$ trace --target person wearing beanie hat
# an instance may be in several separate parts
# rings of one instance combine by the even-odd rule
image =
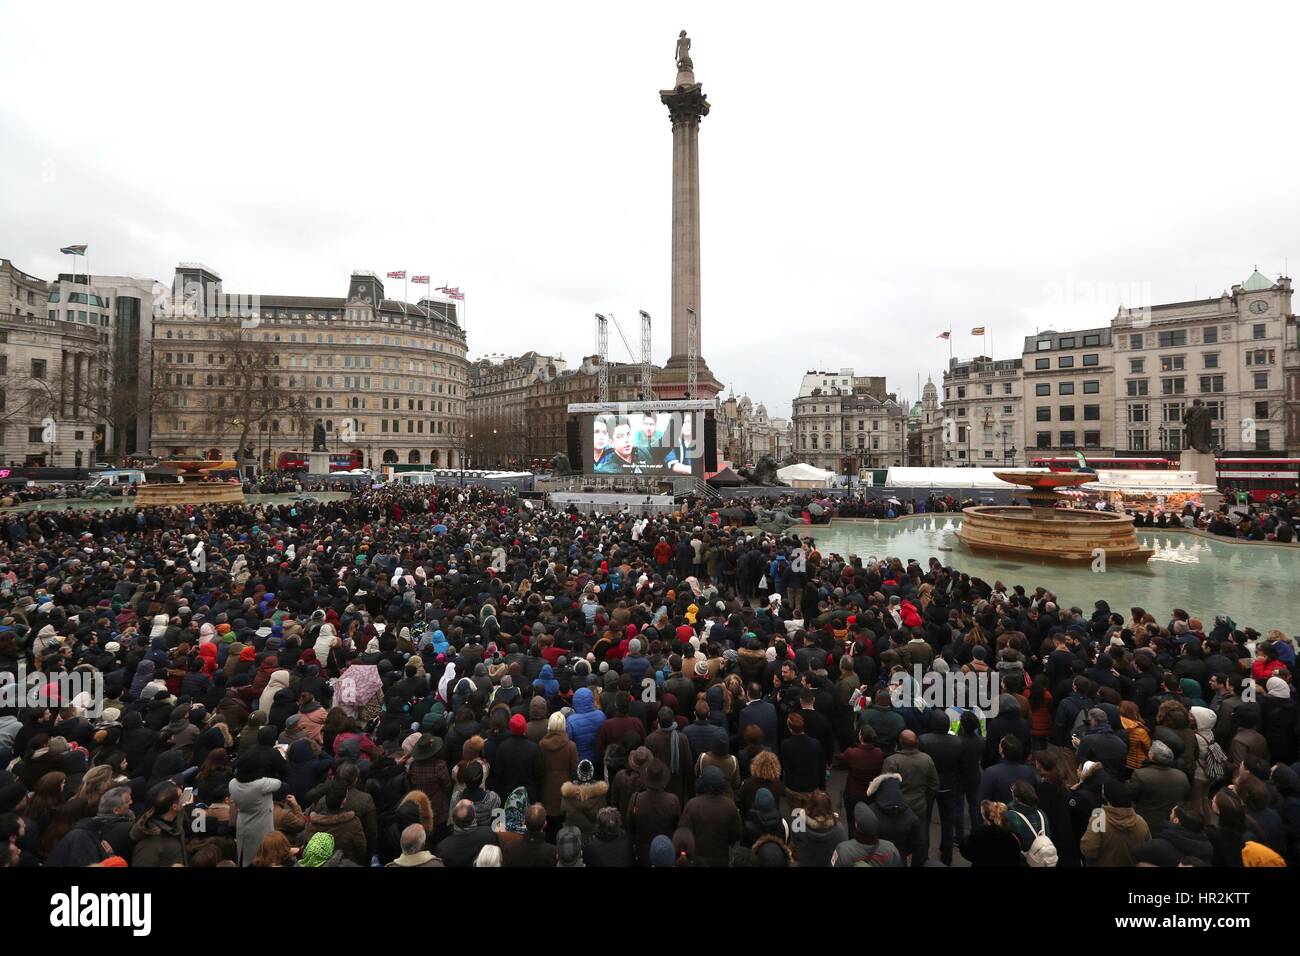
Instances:
[[[831,857],[831,867],[851,867],[859,865],[891,867],[903,867],[903,860],[896,846],[890,841],[879,838],[879,822],[874,810],[865,802],[860,802],[855,805],[853,813],[853,830],[851,838],[837,845]]]
[[[1191,791],[1191,784],[1182,770],[1174,765],[1174,755],[1172,749],[1161,740],[1152,744],[1148,753],[1149,765],[1135,770],[1126,787],[1133,800],[1134,809],[1147,824],[1152,833],[1156,833],[1168,819],[1174,806],[1187,799]]]
[[[498,795],[504,806],[512,793],[520,787],[526,790],[528,804],[541,803],[546,770],[542,747],[526,736],[527,721],[521,713],[509,717],[507,735],[499,739],[490,766],[487,787]],[[566,768],[563,780],[569,780],[577,762],[575,757],[571,766]],[[558,813],[558,782],[555,804]]]
[[[672,839],[667,834],[659,834],[654,837],[650,843],[648,850],[648,865],[652,867],[673,867],[676,863],[676,855],[674,851]]]
[[[333,835],[327,832],[319,831],[312,835],[303,850],[297,866],[302,867],[319,867],[327,865],[335,853],[335,841]]]
[[[1242,867],[1283,867],[1287,865],[1285,860],[1273,850],[1264,844],[1253,840],[1244,842],[1242,850]]]
[[[1102,786],[1103,806],[1094,811],[1080,844],[1080,854],[1089,866],[1110,866],[1129,867],[1134,865],[1132,850],[1151,839],[1150,828],[1145,820],[1137,814],[1133,807],[1133,800],[1125,786],[1109,778]]]

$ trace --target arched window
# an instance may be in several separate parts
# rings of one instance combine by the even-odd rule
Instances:
[[[382,460],[384,464],[394,464],[398,463],[398,455],[396,451],[392,449],[385,449],[382,455]]]
[[[421,461],[421,456],[419,450],[412,450],[408,456],[408,463],[413,464],[419,464]]]
[[[432,449],[429,454],[429,463],[436,467],[439,465],[440,453],[437,449]]]

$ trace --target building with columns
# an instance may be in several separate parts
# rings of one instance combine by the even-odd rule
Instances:
[[[157,455],[237,456],[241,424],[230,422],[221,411],[231,404],[232,336],[239,335],[253,347],[269,351],[268,395],[293,401],[260,418],[247,439],[256,460],[263,468],[275,468],[281,452],[310,452],[315,420],[322,421],[330,453],[356,453],[369,468],[398,463],[453,468],[461,467],[466,439],[468,380],[465,337],[454,302],[430,299],[409,303],[386,298],[382,281],[373,272],[355,271],[350,275],[347,296],[236,295],[223,292],[218,273],[200,264],[180,264],[175,272],[173,305],[155,318],[152,370],[155,390],[170,397],[155,408],[152,447]]]
[[[599,356],[585,356],[577,367],[558,371],[555,376],[530,382],[526,392],[527,459],[547,465],[556,454],[567,451],[568,404],[598,402]],[[627,363],[608,363],[608,398],[610,402],[641,401],[641,365]]]
[[[852,369],[841,369],[837,372],[811,371],[804,374],[799,394],[792,402],[792,453],[800,461],[841,474],[903,465],[906,452],[908,412],[894,394],[885,392],[884,376],[857,376]]]

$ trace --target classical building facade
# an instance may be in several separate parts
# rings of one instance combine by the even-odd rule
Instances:
[[[168,397],[155,408],[152,444],[155,454],[236,456],[242,424],[223,413],[232,403],[233,336],[270,352],[266,389],[278,402],[273,414],[260,416],[245,445],[263,468],[275,468],[281,452],[310,452],[315,421],[322,422],[331,454],[352,454],[370,467],[401,463],[453,468],[462,467],[466,436],[468,378],[465,337],[454,302],[425,299],[413,304],[385,298],[383,283],[373,272],[353,272],[345,297],[226,294],[215,271],[196,264],[181,264],[175,273],[173,306],[155,317],[152,371],[155,391]]]
[[[1058,456],[1081,450],[1087,455],[1110,456],[1116,450],[1114,366],[1111,328],[1104,327],[1068,332],[1045,331],[1025,338],[1022,358],[1023,386],[1027,408],[1019,443],[1032,456]]]
[[[799,394],[792,402],[792,430],[793,454],[801,461],[842,474],[903,464],[906,453],[906,433],[907,411],[892,393],[886,393],[884,376],[856,376],[852,369],[842,369],[837,372],[810,371],[803,376]]]
[[[1291,307],[1291,279],[1283,276],[1274,281],[1257,272],[1215,298],[1156,305],[1146,309],[1121,309],[1111,323],[1114,346],[1115,381],[1114,417],[1122,451],[1178,453],[1183,448],[1183,414],[1196,398],[1204,401],[1214,420],[1211,445],[1227,453],[1296,454],[1300,437],[1293,426],[1300,391],[1294,384],[1296,347],[1296,320]]]
[[[1025,463],[1024,447],[1016,447],[1023,434],[1023,388],[1021,359],[995,360],[985,355],[966,361],[953,359],[944,374],[940,429],[943,457],[940,466],[1012,466]]]
[[[568,368],[564,360],[530,351],[518,356],[493,355],[484,357],[468,365],[467,435],[466,452],[469,461],[493,467],[519,467],[528,456],[528,398],[530,385],[551,381]]]
[[[8,260],[0,260],[0,459],[6,466],[31,465],[86,468],[95,461],[97,440],[103,426],[95,413],[97,385],[103,373],[103,358],[109,348],[109,330],[97,322],[76,321],[75,309],[70,320],[65,310],[49,310],[50,284],[17,268]]]
[[[927,377],[927,381],[922,390],[922,398],[913,408],[912,420],[915,436],[908,463],[920,467],[938,467],[943,465],[943,415],[938,390],[931,377]]]

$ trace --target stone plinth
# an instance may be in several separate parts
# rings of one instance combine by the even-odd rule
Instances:
[[[1196,472],[1197,482],[1217,488],[1217,468],[1215,454],[1207,452],[1202,452],[1192,449],[1186,449],[1180,453],[1180,470]],[[1216,490],[1211,492],[1205,492],[1201,497],[1207,511],[1217,511],[1223,501],[1223,495]]]
[[[241,485],[222,481],[205,482],[192,480],[181,483],[148,483],[138,486],[134,501],[137,507],[241,503],[245,500]]]
[[[315,475],[328,476],[331,470],[330,467],[329,452],[324,452],[313,451],[308,453],[308,474]]]
[[[1021,506],[977,506],[963,509],[962,525],[956,534],[962,542],[975,551],[1069,561],[1091,561],[1100,548],[1107,561],[1147,560],[1155,551],[1139,546],[1132,517],[1128,515],[1073,509],[1040,509]]]

